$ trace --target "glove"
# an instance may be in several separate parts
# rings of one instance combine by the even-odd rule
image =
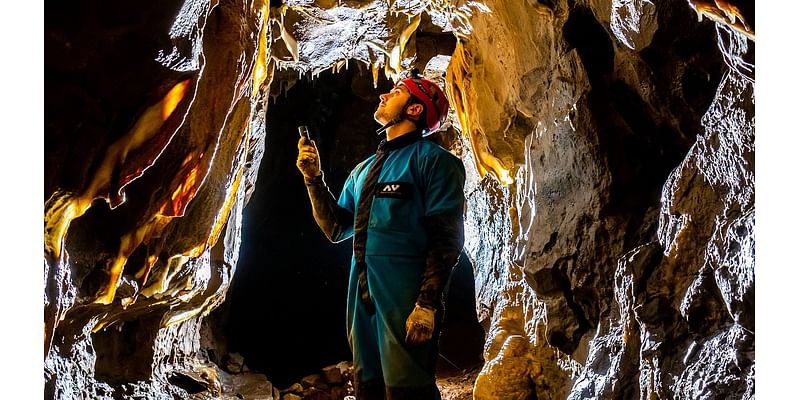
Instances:
[[[406,344],[413,346],[427,342],[432,338],[434,327],[434,320],[435,310],[421,306],[417,304],[407,319],[406,324]]]
[[[301,137],[298,142],[298,155],[296,163],[297,167],[306,179],[314,178],[322,174],[320,167],[318,151],[314,142]]]

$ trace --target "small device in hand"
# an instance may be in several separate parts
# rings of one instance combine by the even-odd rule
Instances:
[[[304,125],[300,125],[302,126],[298,126],[298,131],[301,137],[305,138],[306,140],[311,141],[311,139],[309,133],[308,127]]]

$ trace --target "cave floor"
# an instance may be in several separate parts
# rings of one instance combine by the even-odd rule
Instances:
[[[469,370],[455,371],[447,373],[438,373],[437,384],[441,392],[442,400],[472,400],[473,386],[482,367],[478,366]]]

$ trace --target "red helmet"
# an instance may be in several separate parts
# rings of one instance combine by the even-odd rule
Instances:
[[[423,104],[426,111],[426,123],[428,134],[436,131],[446,119],[449,107],[449,103],[443,91],[433,82],[417,76],[399,80],[395,86],[402,85],[408,89],[411,95]]]

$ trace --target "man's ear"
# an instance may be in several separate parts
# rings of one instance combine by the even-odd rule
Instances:
[[[410,116],[419,116],[425,108],[420,104],[418,103],[415,103],[411,105],[406,109],[406,114]]]

